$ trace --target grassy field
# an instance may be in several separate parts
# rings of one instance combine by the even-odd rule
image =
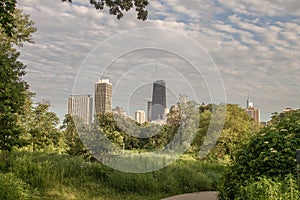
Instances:
[[[226,168],[222,165],[210,163],[205,163],[191,159],[184,158],[160,170],[153,172],[138,174],[127,173],[115,170],[105,166],[97,162],[86,161],[80,157],[73,157],[66,155],[56,154],[20,152],[15,152],[10,158],[7,166],[2,168],[0,175],[0,198],[4,199],[56,199],[60,200],[83,199],[105,200],[134,199],[154,200],[173,195],[190,192],[216,190],[219,181]]]

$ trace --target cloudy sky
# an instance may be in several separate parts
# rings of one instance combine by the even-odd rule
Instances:
[[[200,102],[211,103],[225,102],[239,104],[244,108],[249,94],[254,106],[260,108],[262,120],[268,120],[272,112],[278,112],[287,107],[299,108],[300,98],[300,0],[233,0],[229,1],[221,0],[150,0],[149,10],[149,19],[143,22],[136,19],[136,15],[133,11],[124,14],[123,20],[118,20],[105,11],[95,11],[89,4],[89,0],[73,0],[73,4],[63,3],[59,0],[18,0],[18,7],[31,16],[38,30],[33,36],[35,44],[27,44],[22,50],[22,60],[27,66],[27,72],[26,79],[29,83],[32,91],[36,92],[36,101],[43,99],[50,100],[53,110],[62,118],[66,112],[67,98],[69,94],[93,94],[94,84],[100,77],[109,78],[114,85],[113,106],[120,106],[130,113],[137,109],[146,109],[146,101],[151,99],[152,83],[157,79],[165,79],[168,90],[168,105],[174,104],[179,94],[187,94],[189,98]]]

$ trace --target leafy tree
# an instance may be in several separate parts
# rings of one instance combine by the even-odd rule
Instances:
[[[224,109],[226,108],[225,122],[221,134],[216,130],[211,133],[209,137],[213,137],[214,133],[218,137],[218,141],[213,148],[208,154],[205,159],[214,161],[217,160],[229,162],[230,160],[234,159],[234,152],[237,146],[248,141],[251,136],[258,132],[260,127],[258,123],[257,123],[246,114],[243,108],[233,104],[227,104],[225,108],[223,105],[219,105],[209,104],[207,105],[201,105],[199,108],[199,126],[195,137],[187,153],[191,154],[196,157],[200,156],[199,155],[200,148],[204,148],[206,144],[203,143],[205,139],[209,139],[207,137],[209,127],[222,127],[221,121],[222,123],[221,117],[224,117]],[[214,121],[212,121],[212,115],[214,115]],[[211,145],[209,141],[207,145]]]
[[[211,118],[211,111],[208,109],[203,109],[202,111],[203,106],[200,106],[200,115],[199,126],[195,137],[187,153],[191,154],[195,157],[198,157],[198,154],[200,150],[200,148],[203,143],[208,130],[209,125]]]
[[[222,194],[224,198],[234,199],[239,195],[238,191],[251,179],[254,179],[265,176],[271,178],[277,177],[282,179],[289,174],[296,176],[296,149],[300,147],[300,109],[298,110],[292,111],[273,116],[267,127],[263,128],[259,133],[252,137],[248,143],[243,145],[236,154],[236,159],[229,171],[225,176],[223,186],[224,190]]]
[[[5,34],[9,37],[11,37],[14,31],[13,31],[15,27],[14,25],[15,21],[13,14],[15,10],[16,0],[1,0],[0,3],[0,22],[2,31],[4,31],[4,35]]]
[[[0,150],[2,150],[4,160],[6,157],[7,151],[10,152],[14,146],[18,144],[18,136],[21,132],[21,128],[17,125],[18,119],[18,115],[21,111],[22,106],[25,100],[25,92],[27,88],[27,84],[19,77],[24,75],[24,65],[17,61],[19,54],[14,51],[6,46],[0,46],[0,66],[1,64],[0,73],[0,92],[0,127],[1,125],[0,134]]]
[[[81,155],[85,157],[87,157],[90,155],[88,151],[85,147],[85,146],[82,142],[77,132],[76,125],[73,118],[70,114],[66,114],[64,120],[63,119],[63,124],[60,128],[64,130],[64,139],[66,146],[67,144],[66,152],[70,155]]]
[[[146,7],[149,3],[150,2],[147,0],[90,0],[90,4],[93,5],[96,10],[102,10],[106,7],[109,9],[109,13],[116,16],[118,20],[119,19],[120,19],[124,16],[123,12],[131,10],[134,7],[137,13],[137,19],[144,20],[146,20],[148,15],[148,10],[147,12]],[[64,2],[68,2],[72,3],[72,0],[61,0]]]
[[[39,103],[37,106],[32,108],[30,121],[27,122],[29,128],[28,132],[30,136],[28,139],[30,144],[33,148],[33,151],[35,151],[43,149],[50,146],[53,147],[59,147],[59,140],[61,136],[60,133],[59,129],[57,127],[59,123],[59,119],[56,115],[55,113],[49,111],[50,104],[48,103]]]
[[[224,127],[216,146],[211,153],[220,158],[222,158],[227,155],[234,161],[234,153],[238,146],[242,145],[248,142],[250,138],[258,132],[261,126],[256,122],[246,113],[244,109],[235,104],[227,104],[226,109],[226,117]]]
[[[101,113],[97,115],[98,129],[113,143],[119,147],[123,147],[128,150],[133,150],[133,149],[146,151],[156,149],[160,149],[170,142],[174,136],[174,126],[168,125],[160,126],[156,124],[146,123],[141,125],[132,120],[118,115],[114,115],[111,113]]]
[[[123,143],[123,134],[121,134],[121,131],[116,121],[115,121],[113,113],[99,113],[97,116],[97,122],[102,132],[111,142],[120,147],[122,147]]]
[[[18,122],[18,115],[23,112],[23,106],[25,102],[27,93],[28,85],[22,78],[25,74],[25,65],[18,60],[20,53],[15,48],[15,46],[20,47],[22,46],[24,42],[31,42],[31,34],[36,30],[33,26],[33,22],[29,20],[28,15],[24,15],[21,11],[15,8],[16,0],[5,0],[0,2],[0,66],[1,64],[0,73],[0,127],[1,125],[0,134],[0,149],[5,160],[7,156],[7,152],[10,152],[14,146],[20,145],[19,136],[22,130]]]

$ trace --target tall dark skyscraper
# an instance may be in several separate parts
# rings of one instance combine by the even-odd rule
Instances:
[[[158,80],[153,83],[152,103],[151,121],[160,120],[158,119],[163,119],[165,110],[166,106],[167,108],[166,101],[166,85],[164,81],[165,80]]]
[[[110,81],[107,79],[100,79],[95,85],[95,107],[94,105],[95,113],[93,114],[97,114],[103,112],[111,112],[112,110],[112,84],[108,82]]]

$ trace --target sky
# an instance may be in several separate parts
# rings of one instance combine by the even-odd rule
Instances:
[[[233,0],[229,1],[221,0],[151,0],[147,8],[149,12],[148,20],[144,21],[137,20],[135,11],[126,12],[123,19],[117,20],[115,16],[109,15],[107,10],[99,11],[94,10],[87,0],[73,0],[73,4],[63,3],[59,0],[18,0],[18,7],[34,21],[37,32],[33,34],[34,44],[26,44],[21,50],[21,59],[27,66],[27,73],[25,79],[30,85],[30,90],[36,93],[35,101],[48,100],[52,104],[52,109],[62,120],[67,111],[67,99],[70,94],[94,94],[94,84],[101,78],[109,78],[113,85],[113,106],[121,106],[130,114],[139,109],[146,110],[147,102],[152,97],[152,85],[155,80],[161,79],[165,80],[167,87],[167,96],[168,106],[175,104],[180,94],[187,94],[191,100],[207,103],[233,103],[245,107],[248,96],[254,102],[254,106],[261,109],[261,121],[268,121],[272,112],[280,112],[286,107],[299,108],[300,98],[300,0]]]

